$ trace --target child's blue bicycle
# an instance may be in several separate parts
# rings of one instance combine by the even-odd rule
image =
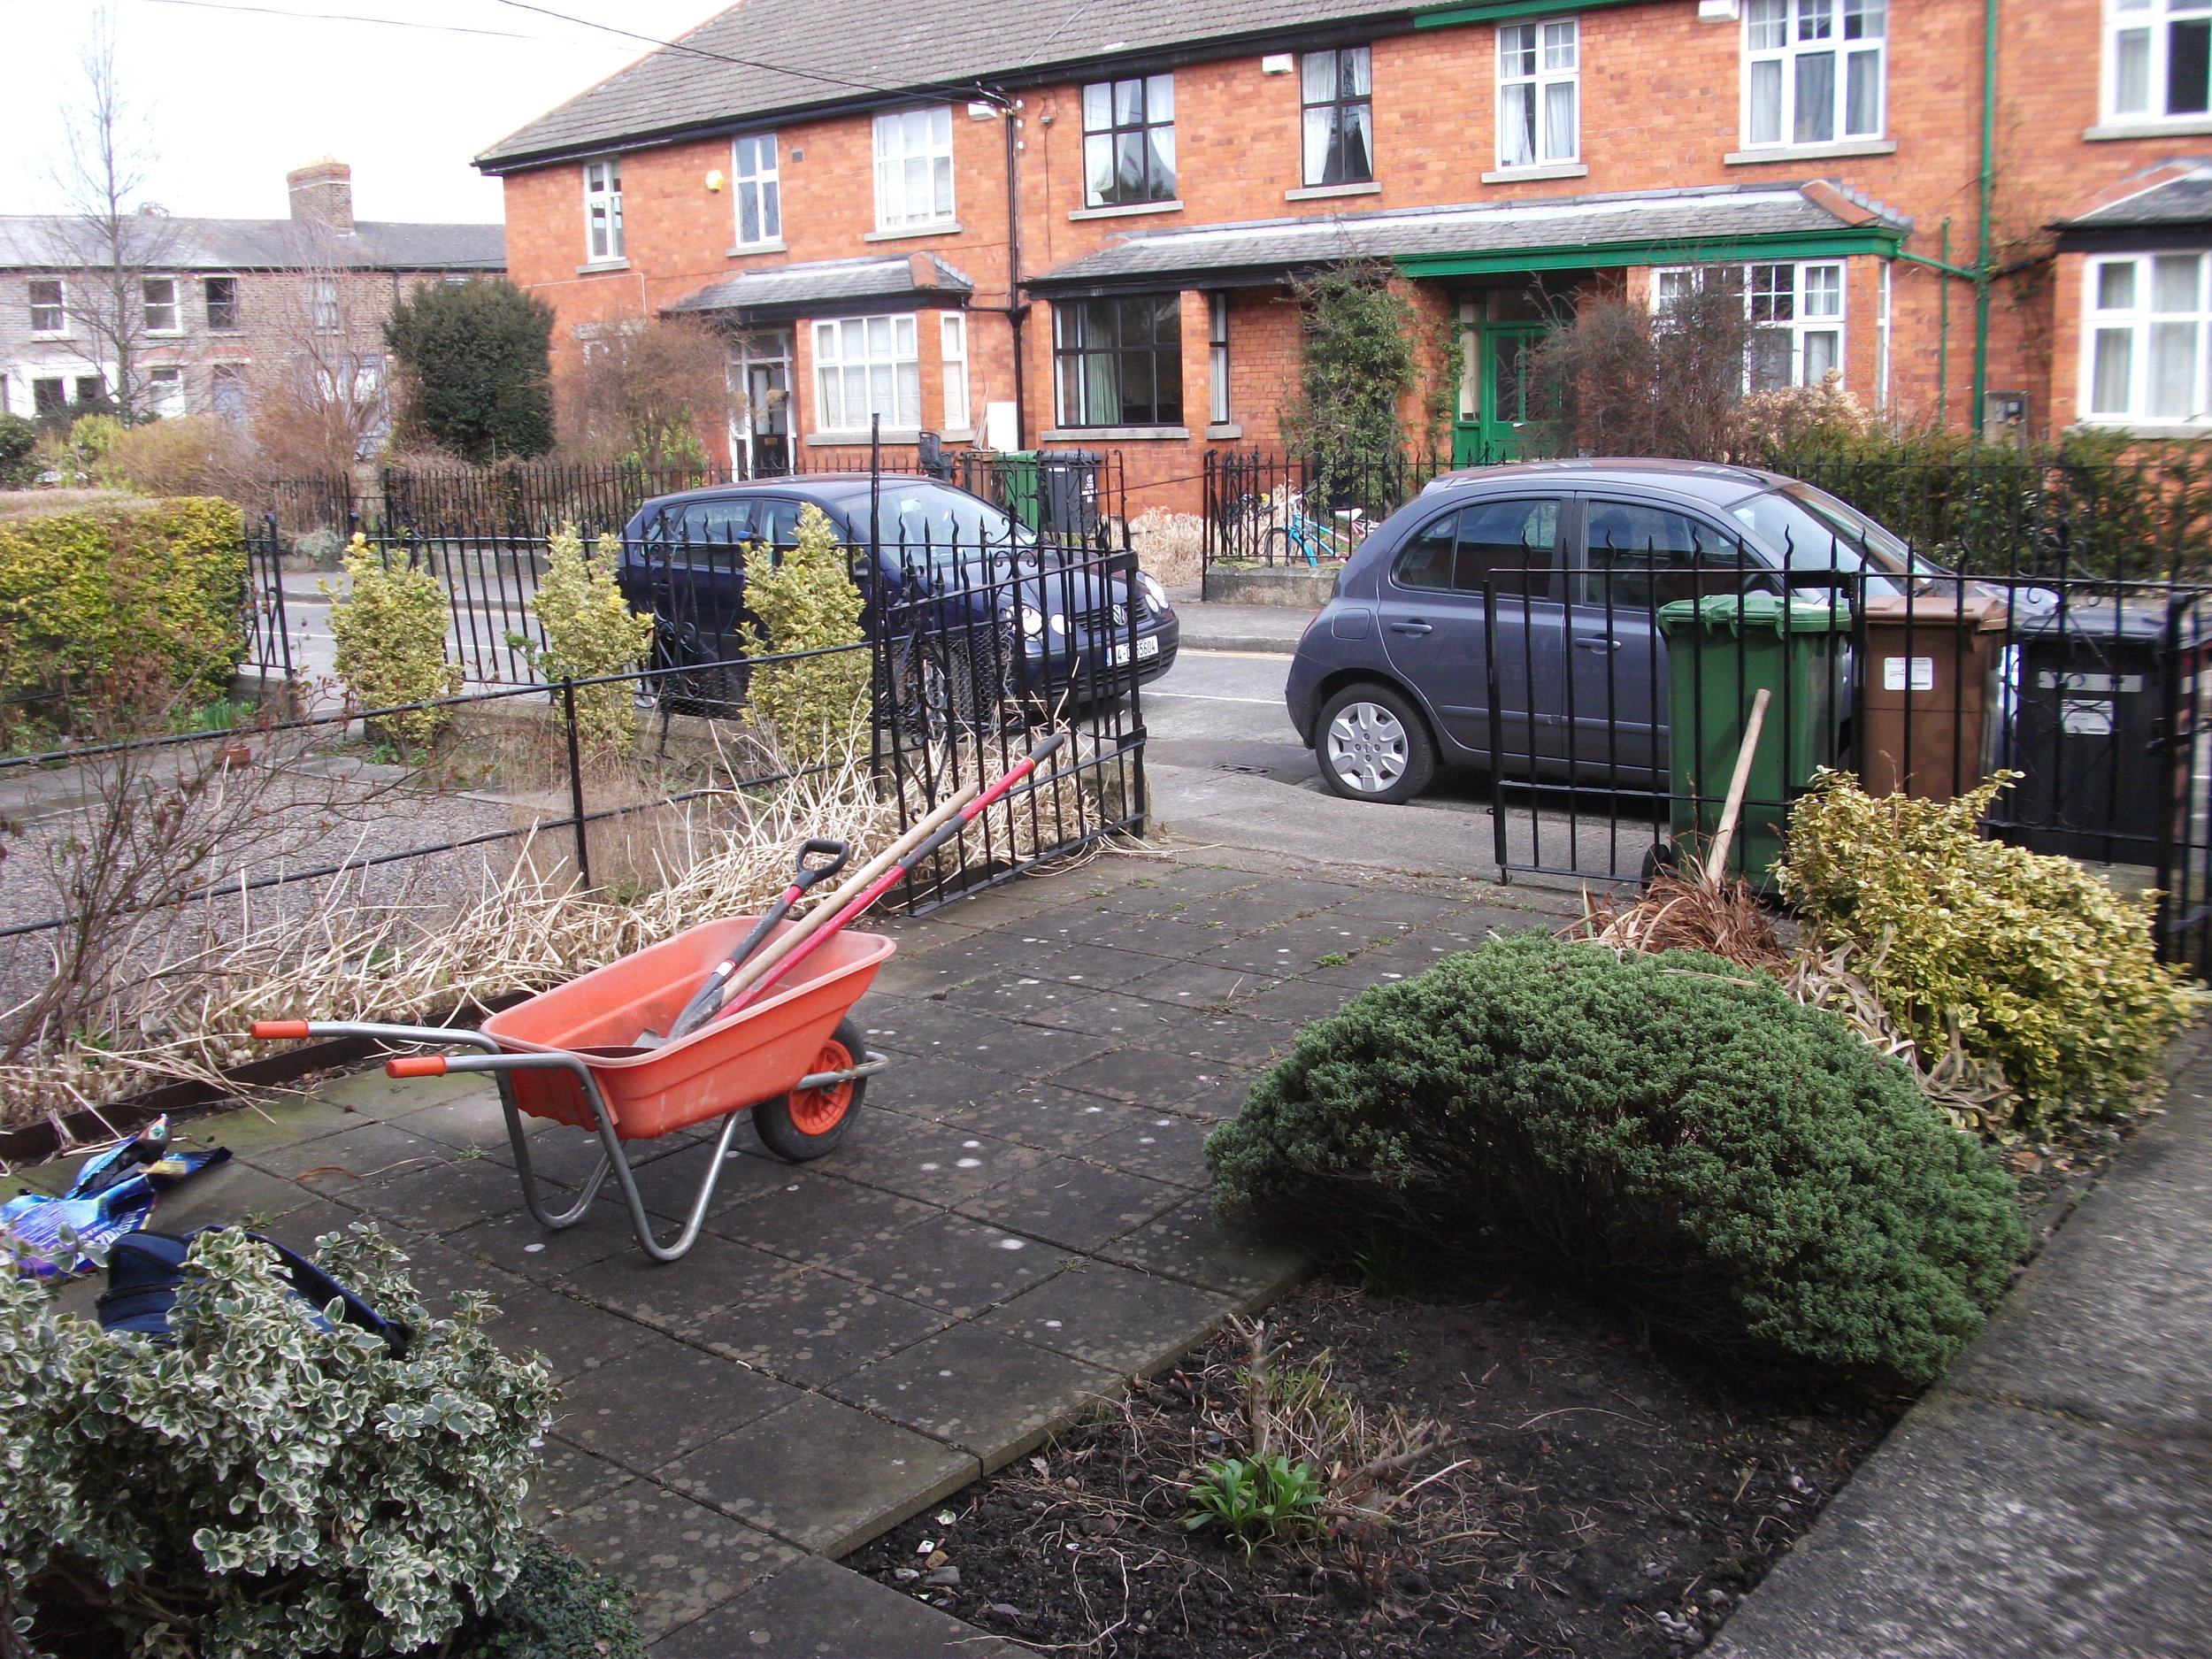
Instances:
[[[1293,564],[1294,554],[1310,566],[1317,566],[1324,559],[1339,563],[1351,557],[1370,527],[1358,509],[1346,509],[1333,516],[1346,522],[1340,527],[1323,523],[1306,512],[1304,495],[1289,496],[1286,523],[1266,529],[1260,543],[1266,564]]]

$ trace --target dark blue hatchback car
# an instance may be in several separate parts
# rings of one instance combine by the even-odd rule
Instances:
[[[1488,766],[1494,742],[1509,760],[1545,774],[1634,787],[1663,780],[1668,764],[1667,664],[1658,611],[1675,601],[1719,595],[1844,587],[1870,595],[1901,592],[1912,575],[1937,570],[1879,525],[1825,492],[1778,474],[1746,467],[1673,461],[1591,459],[1510,465],[1444,474],[1374,530],[1344,565],[1334,597],[1303,634],[1286,682],[1287,711],[1331,789],[1347,798],[1398,803],[1420,792],[1441,763]]]
[[[998,507],[941,480],[904,474],[821,473],[710,487],[648,500],[627,524],[618,578],[626,600],[659,622],[656,667],[700,669],[676,695],[713,708],[741,697],[743,668],[731,660],[757,650],[744,600],[743,553],[748,545],[794,546],[802,508],[818,506],[848,547],[867,635],[893,646],[894,673],[929,681],[915,694],[963,718],[1006,698],[1052,704],[1120,693],[1168,672],[1178,649],[1179,623],[1160,583],[1096,549],[1044,541]]]

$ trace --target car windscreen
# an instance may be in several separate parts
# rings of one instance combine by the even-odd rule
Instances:
[[[885,480],[872,505],[877,515],[875,540],[885,554],[908,564],[943,564],[987,552],[1034,547],[1035,534],[1007,513],[964,492],[937,484],[907,480]],[[864,544],[869,539],[872,498],[863,494],[846,503],[845,512],[856,541]]]
[[[1729,511],[1775,553],[1785,556],[1788,570],[1868,575],[1869,592],[1888,595],[1902,589],[1887,577],[1914,569],[1932,572],[1939,568],[1915,557],[1906,544],[1877,523],[1829,495],[1801,484],[1791,484],[1738,503]]]

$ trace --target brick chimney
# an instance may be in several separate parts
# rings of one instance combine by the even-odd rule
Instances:
[[[342,234],[351,234],[355,227],[351,194],[349,165],[326,157],[290,172],[287,176],[292,219],[318,223]]]

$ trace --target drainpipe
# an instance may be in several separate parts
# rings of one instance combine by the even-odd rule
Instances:
[[[1983,428],[1986,383],[1992,267],[1992,205],[1993,188],[1994,98],[1998,65],[1997,39],[1999,0],[1984,0],[1984,38],[1978,197],[1978,234],[1975,271],[1976,311],[1972,398],[1970,412],[1972,431],[1978,437]]]
[[[1003,104],[1005,184],[1008,236],[1007,312],[1012,351],[1012,383],[1017,416],[1016,449],[1025,447],[1025,346],[1024,327],[1027,312],[1020,299],[1021,254],[1018,190],[1016,100],[1009,99]]]

